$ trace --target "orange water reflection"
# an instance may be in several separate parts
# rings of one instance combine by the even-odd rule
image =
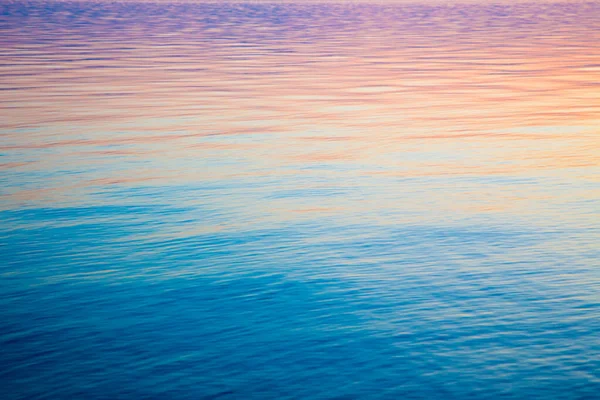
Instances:
[[[265,185],[254,208],[280,212],[279,219],[301,214],[339,212],[360,202],[368,209],[397,209],[394,199],[402,199],[402,208],[420,213],[432,209],[471,214],[521,211],[557,214],[576,196],[580,200],[597,198],[600,109],[600,32],[596,27],[599,5],[592,3],[493,5],[442,5],[154,4],[48,3],[47,8],[15,2],[5,4],[2,28],[2,144],[5,156],[0,167],[8,177],[3,208],[40,203],[95,201],[99,186],[198,185],[207,182],[270,179],[270,190]],[[271,192],[285,189],[290,182],[306,191],[338,185],[350,191],[332,192],[315,200],[275,199]],[[529,178],[526,189],[513,182]],[[400,179],[414,179],[413,183],[398,183]]]

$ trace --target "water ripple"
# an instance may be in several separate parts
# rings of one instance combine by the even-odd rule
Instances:
[[[600,391],[600,241],[599,218],[600,32],[597,28],[598,2],[460,4],[389,4],[46,1],[6,1],[0,5],[0,114],[0,260],[0,393],[8,399],[107,398],[405,399],[595,398]]]

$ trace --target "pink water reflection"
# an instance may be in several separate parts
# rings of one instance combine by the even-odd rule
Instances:
[[[538,179],[534,192],[505,194],[514,189],[510,183],[462,188],[450,195],[426,190],[403,205],[421,211],[423,195],[433,207],[479,212],[505,209],[524,202],[530,207],[567,200],[558,186],[544,187],[542,179],[597,182],[600,115],[600,32],[595,28],[598,4],[436,5],[279,5],[126,3],[106,9],[99,3],[82,3],[74,9],[50,3],[47,13],[4,17],[1,45],[5,50],[2,67],[3,147],[8,156],[0,167],[11,175],[12,187],[6,192],[7,205],[53,201],[93,201],[97,188],[102,186],[193,185],[210,181],[265,177],[284,185],[290,176],[321,175],[351,187],[358,178],[373,179],[364,189],[376,200],[369,207],[390,207],[397,178],[490,177]],[[278,204],[284,211],[345,209],[348,200],[334,196],[321,205]],[[589,200],[598,195],[598,191],[582,183],[569,191]],[[55,170],[37,184],[27,175]],[[375,183],[375,179],[389,179],[387,188]],[[8,2],[7,9],[26,6]]]

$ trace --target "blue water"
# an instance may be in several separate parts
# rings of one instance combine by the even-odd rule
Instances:
[[[591,399],[600,394],[600,187],[598,179],[600,44],[598,3],[536,3],[512,5],[206,4],[12,1],[1,3],[1,63],[0,254],[0,396],[5,399]]]

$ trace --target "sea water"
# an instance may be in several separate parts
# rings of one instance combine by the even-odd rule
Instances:
[[[0,4],[0,146],[0,394],[5,399],[590,399],[600,394],[600,4],[596,2],[494,4],[402,3],[202,3],[9,0]]]

